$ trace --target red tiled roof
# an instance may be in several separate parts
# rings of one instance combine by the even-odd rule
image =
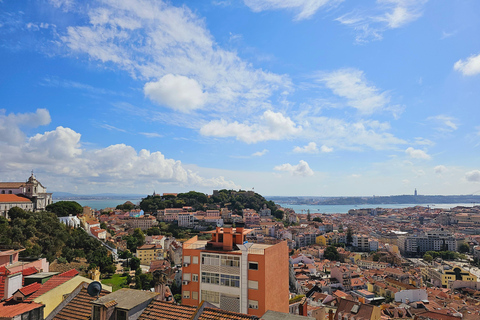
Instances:
[[[2,317],[8,318],[23,314],[24,313],[30,311],[34,309],[40,308],[44,306],[43,304],[33,302],[31,303],[20,303],[12,304],[5,302],[1,304],[0,305],[0,314]]]
[[[98,298],[97,297],[93,297],[88,294],[86,288],[82,288],[79,292],[71,301],[66,304],[63,308],[52,320],[83,320],[88,318],[91,314],[92,306],[90,302]],[[99,297],[102,297],[109,293],[107,290],[102,290],[99,295]]]
[[[18,290],[25,296],[27,296],[33,293],[43,286],[39,283],[35,282]]]
[[[8,203],[13,202],[11,203],[20,202],[32,202],[30,199],[25,197],[14,194],[0,194],[0,202]]]
[[[24,277],[27,276],[38,273],[40,271],[37,268],[33,267],[29,267],[25,269],[24,269],[21,271]]]
[[[51,278],[46,282],[34,293],[25,301],[32,301],[36,298],[53,289],[69,280],[80,273],[77,270],[73,269],[58,275],[56,275]]]
[[[0,299],[3,299],[4,295],[4,285],[6,277],[4,276],[0,276]]]

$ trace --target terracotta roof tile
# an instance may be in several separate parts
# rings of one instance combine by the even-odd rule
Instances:
[[[30,199],[25,197],[14,194],[0,194],[0,202],[6,202],[4,203],[15,202],[32,202]]]
[[[97,298],[89,295],[86,288],[82,288],[80,292],[52,319],[55,320],[82,320],[86,319],[90,317],[92,308],[91,302]],[[102,297],[109,293],[108,291],[102,290],[98,296]]]
[[[36,283],[33,283],[18,290],[25,296],[27,296],[37,291],[42,285],[40,283],[34,282]]]
[[[195,313],[197,308],[192,306],[181,305],[177,305],[167,302],[153,300],[145,309],[138,319],[139,320],[155,320],[159,319],[166,320],[188,320],[192,318]]]
[[[73,269],[58,275],[56,275],[51,278],[46,282],[34,293],[25,301],[32,301],[36,298],[64,283],[80,273],[77,270]]]
[[[44,305],[43,304],[32,302],[34,303],[20,303],[12,304],[9,302],[5,302],[1,304],[0,305],[0,314],[2,317],[8,318],[23,314],[24,313],[30,311],[34,309],[43,307]]]

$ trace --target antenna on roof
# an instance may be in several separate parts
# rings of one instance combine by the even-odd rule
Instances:
[[[102,286],[100,282],[96,281],[90,283],[87,288],[87,292],[90,296],[95,297],[98,299],[99,293],[101,292]]]

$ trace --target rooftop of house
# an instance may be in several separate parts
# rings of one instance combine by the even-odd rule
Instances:
[[[155,298],[159,293],[143,291],[125,288],[121,289],[107,295],[91,302],[94,304],[106,306],[113,301],[118,307],[122,309],[129,310],[146,301]]]
[[[35,309],[39,308],[43,308],[45,306],[42,304],[33,302],[31,303],[16,303],[12,301],[6,301],[0,304],[0,315],[1,319],[9,319]]]
[[[28,297],[26,301],[32,301],[38,297],[53,289],[66,282],[74,277],[80,273],[77,270],[73,269],[66,272],[54,276],[48,280],[36,291],[31,295]]]
[[[32,200],[26,197],[14,194],[0,194],[0,203],[16,203],[20,202],[27,203],[31,203]]]
[[[97,298],[90,296],[87,292],[87,288],[83,287],[76,295],[76,296],[67,303],[55,316],[52,320],[83,320],[88,318],[91,314],[92,306],[91,302]],[[110,293],[105,290],[101,290],[98,296],[102,297]]]
[[[342,319],[346,315],[353,317],[356,319],[371,319],[371,316],[374,311],[374,306],[369,304],[365,304],[351,300],[347,299],[340,299],[337,308],[334,319],[337,320]],[[340,317],[340,313],[341,315],[343,317]]]

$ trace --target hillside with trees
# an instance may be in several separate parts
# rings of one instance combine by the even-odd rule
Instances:
[[[55,213],[47,212],[28,212],[16,207],[10,209],[8,213],[10,221],[0,216],[0,245],[26,248],[20,254],[21,257],[44,258],[51,262],[58,258],[65,261],[70,262],[78,258],[85,258],[91,267],[99,266],[102,273],[109,273],[115,271],[113,260],[107,249],[100,245],[99,241],[88,235],[84,230],[79,228],[75,229],[68,227],[60,222]]]
[[[191,206],[195,211],[206,210],[213,210],[221,208],[227,208],[236,214],[242,215],[242,209],[251,209],[259,211],[266,205],[271,211],[273,216],[279,215],[283,212],[277,212],[277,207],[273,201],[269,201],[259,194],[252,191],[239,191],[223,189],[215,192],[211,197],[199,192],[191,191],[187,193],[180,193],[176,196],[170,194],[162,196],[158,195],[150,195],[143,199],[140,204],[140,208],[146,212],[153,213],[158,210],[162,210],[166,208],[181,208],[185,206]]]

